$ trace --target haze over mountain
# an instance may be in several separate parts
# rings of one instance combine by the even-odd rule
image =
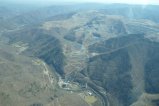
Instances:
[[[5,6],[7,5],[0,6],[0,89],[0,106],[159,106],[159,64],[159,19],[159,5],[148,5],[143,7],[143,5],[113,4],[87,3],[77,3],[75,4],[55,5],[43,7],[23,5],[19,7],[19,5]]]
[[[126,0],[119,0],[121,1],[117,0],[75,0],[77,1],[71,0],[57,0],[59,1],[55,0],[33,0],[35,1],[29,0],[4,0],[6,1],[1,1],[1,3],[8,3],[23,4],[30,4],[39,5],[43,5],[58,4],[64,4],[79,3],[117,3],[132,4],[137,4],[144,5],[148,5],[152,4],[150,5],[155,5],[159,4],[159,1],[157,0],[132,0],[134,1]]]

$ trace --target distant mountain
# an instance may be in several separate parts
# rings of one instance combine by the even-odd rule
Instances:
[[[159,57],[159,30],[158,17],[159,7],[154,5],[143,6],[139,5],[113,4],[76,4],[72,5],[56,5],[48,7],[31,9],[27,11],[16,12],[6,8],[0,8],[0,14],[2,14],[0,20],[1,25],[0,28],[0,69],[0,77],[1,75],[0,85],[2,88],[6,81],[12,80],[11,85],[8,81],[4,87],[5,91],[0,90],[0,103],[3,106],[13,104],[13,106],[21,106],[23,102],[26,106],[48,106],[52,105],[57,106],[119,106],[158,106],[159,102],[159,80],[158,75],[159,69],[158,65]],[[16,97],[21,99],[16,100],[14,98]],[[52,83],[44,79],[49,79]],[[14,90],[18,86],[17,92]]]
[[[58,16],[61,15],[60,18],[65,18],[65,17],[67,14],[72,15],[69,13],[73,13],[79,11],[98,10],[99,10],[103,13],[108,15],[118,15],[126,17],[132,19],[147,19],[158,23],[158,13],[157,15],[158,6],[152,5],[145,6],[137,5],[133,5],[115,4],[91,4],[87,3],[89,4],[82,4],[66,5],[62,5],[58,6],[58,5],[51,6],[49,7],[41,8],[35,7],[37,8],[30,7],[28,8],[28,12],[25,6],[23,7],[17,8],[13,6],[13,8],[9,8],[1,7],[0,10],[0,14],[3,16],[13,15],[11,16],[13,17],[8,17],[10,18],[6,21],[5,22],[7,25],[7,21],[11,23],[10,25],[13,24],[16,26],[23,25],[29,25],[38,24],[47,20],[53,19]],[[7,11],[3,13],[3,9]],[[9,13],[9,14],[6,13],[10,12]],[[3,18],[5,18],[4,17],[0,17]],[[66,14],[65,16],[63,15]],[[13,28],[15,28],[14,26]],[[10,21],[11,20],[13,21]]]

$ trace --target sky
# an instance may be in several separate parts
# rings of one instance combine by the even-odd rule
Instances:
[[[119,3],[134,4],[141,4],[145,5],[150,4],[156,5],[155,4],[159,5],[159,0],[0,0],[1,3],[1,1],[4,2],[14,3],[25,4],[23,3],[28,4],[39,4],[37,3],[42,4],[49,4],[64,3],[79,3],[90,2],[105,3]]]

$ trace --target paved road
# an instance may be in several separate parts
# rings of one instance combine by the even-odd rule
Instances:
[[[102,106],[110,106],[108,105],[107,104],[107,98],[104,97],[106,96],[98,93],[99,91],[98,92],[93,89],[94,88],[88,87],[88,89],[92,91],[95,95],[99,97],[102,102]]]

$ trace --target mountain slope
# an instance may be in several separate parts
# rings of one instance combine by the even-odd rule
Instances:
[[[112,104],[114,106],[118,105],[125,106],[131,105],[134,102],[144,93],[149,93],[154,95],[158,94],[158,81],[159,79],[155,76],[157,76],[159,71],[157,70],[159,69],[157,65],[155,65],[159,59],[157,55],[159,48],[159,44],[154,42],[151,42],[143,37],[140,37],[140,35],[130,35],[132,36],[128,36],[117,38],[111,39],[100,43],[95,46],[91,46],[90,48],[93,48],[94,51],[99,52],[96,56],[89,59],[87,68],[84,71],[84,75],[89,78],[97,85],[103,87],[108,94],[110,94],[109,98],[113,101]],[[98,49],[100,48],[99,47],[103,46],[103,48]],[[124,39],[129,39],[130,41],[126,40]],[[153,103],[153,100],[149,101]],[[119,47],[115,48],[117,47],[115,46],[121,46]],[[103,50],[105,51],[100,51]]]
[[[158,6],[150,6],[144,7],[137,5],[131,5],[113,4],[109,5],[97,4],[81,4],[77,5],[53,6],[36,10],[29,12],[16,15],[16,14],[4,20],[0,18],[0,23],[2,23],[0,30],[0,60],[0,76],[1,74],[0,86],[6,90],[0,90],[0,102],[3,106],[10,105],[20,106],[24,104],[28,106],[48,106],[52,105],[59,106],[78,106],[127,106],[158,106],[159,96],[158,97],[159,89],[158,67],[159,57],[158,53],[159,51],[159,27],[157,19],[158,19]]]

